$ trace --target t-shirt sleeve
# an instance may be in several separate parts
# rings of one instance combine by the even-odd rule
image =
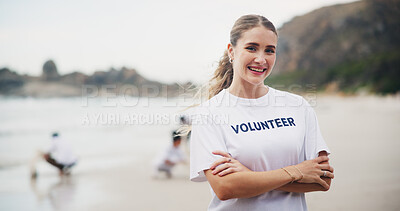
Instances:
[[[305,133],[305,154],[306,160],[314,159],[314,158],[318,157],[319,152],[324,151],[326,151],[330,155],[330,151],[325,142],[320,130],[316,114],[313,108],[304,100],[306,104],[305,113],[306,130]]]
[[[216,150],[227,151],[226,145],[221,131],[218,127],[212,120],[209,115],[198,115],[192,122],[192,132],[190,144],[190,180],[196,182],[200,182],[207,181],[207,178],[205,177],[204,170],[208,170],[212,163],[222,157],[215,155],[211,153]]]

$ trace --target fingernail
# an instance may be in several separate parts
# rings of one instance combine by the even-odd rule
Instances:
[[[215,175],[217,173],[215,171],[211,171],[213,172],[211,173]]]

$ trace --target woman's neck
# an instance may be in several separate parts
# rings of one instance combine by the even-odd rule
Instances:
[[[269,89],[266,85],[262,84],[259,84],[255,85],[247,82],[237,83],[237,81],[233,80],[231,85],[228,90],[230,94],[234,95],[238,97],[252,99],[260,98],[268,93]]]

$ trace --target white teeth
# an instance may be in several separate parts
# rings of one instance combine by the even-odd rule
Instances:
[[[260,69],[249,67],[250,70],[258,72],[263,72],[264,70],[265,69]]]

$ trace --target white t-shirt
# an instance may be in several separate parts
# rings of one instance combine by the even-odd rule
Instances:
[[[196,182],[207,181],[203,171],[208,169],[214,161],[222,157],[211,154],[213,150],[220,150],[230,153],[236,159],[251,170],[256,171],[268,171],[300,163],[305,160],[316,158],[321,150],[330,152],[324,141],[320,131],[315,113],[306,100],[297,95],[270,88],[266,95],[256,99],[247,99],[237,97],[224,90],[206,102],[197,107],[195,113],[192,117],[192,131],[190,165],[190,179]],[[221,202],[212,190],[213,197],[208,210],[227,210],[231,211],[238,210],[291,210],[307,210],[304,193],[295,193],[273,190],[255,197],[232,199]]]
[[[72,149],[72,145],[67,141],[61,138],[57,137],[56,137],[52,139],[52,144],[49,150],[48,151],[53,159],[54,159],[59,163],[64,165],[68,165],[72,164],[77,161],[77,157],[74,153]]]

